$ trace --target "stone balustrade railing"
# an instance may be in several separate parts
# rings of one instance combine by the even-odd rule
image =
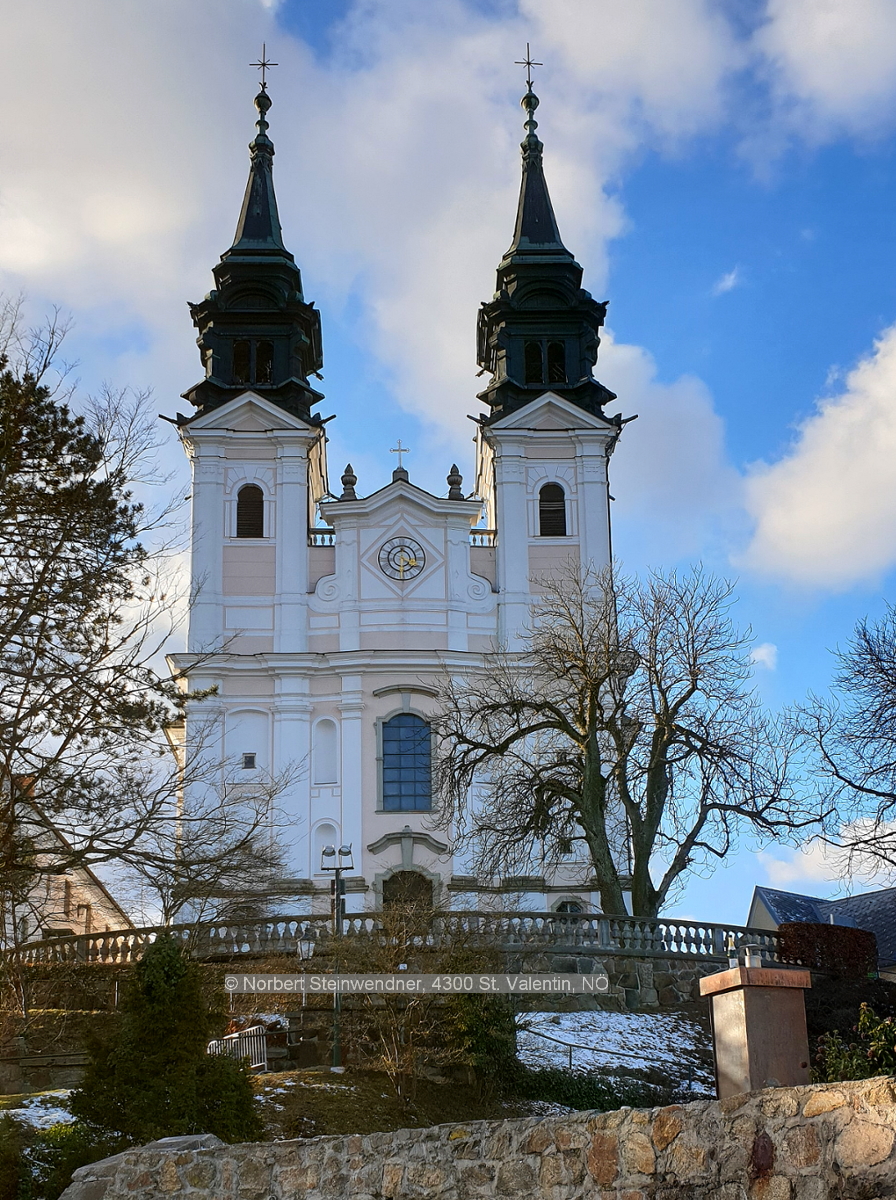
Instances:
[[[493,913],[457,911],[435,915],[419,941],[432,948],[458,941],[489,946],[508,953],[528,951],[684,959],[713,962],[725,960],[729,937],[736,946],[759,945],[766,960],[778,961],[778,939],[776,933],[732,925],[670,919],[652,920],[622,916],[528,912]],[[321,950],[326,952],[335,937],[328,917],[308,914],[239,921],[223,921],[105,932],[88,935],[57,937],[23,945],[17,952],[21,961],[32,964],[75,963],[124,964],[137,960],[145,946],[164,931],[181,941],[194,957],[207,961],[287,955],[298,958],[298,941],[305,931],[311,932]],[[346,916],[341,936],[355,939],[376,938],[383,930],[381,913],[375,912]]]

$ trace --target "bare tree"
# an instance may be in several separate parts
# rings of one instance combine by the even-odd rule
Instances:
[[[552,870],[583,851],[607,913],[625,912],[623,892],[630,881],[633,914],[653,918],[688,871],[705,869],[728,854],[742,828],[764,839],[793,837],[822,818],[819,806],[798,799],[791,785],[791,753],[780,725],[763,710],[750,686],[749,637],[737,631],[730,616],[733,586],[695,569],[685,574],[654,572],[642,584],[604,572],[570,570],[538,582],[542,592],[521,652],[491,654],[482,673],[446,683],[436,771],[440,821],[451,823],[483,873],[526,872],[539,862]]]
[[[171,917],[186,901],[211,896],[246,871],[244,882],[278,859],[274,798],[284,779],[268,779],[249,790],[234,781],[221,752],[220,732],[212,723],[184,763],[173,754],[170,739],[189,704],[200,713],[205,693],[187,691],[184,679],[169,675],[162,648],[180,627],[191,603],[179,579],[180,532],[173,505],[165,498],[153,505],[152,488],[167,481],[157,470],[158,428],[146,395],[107,390],[73,408],[72,395],[52,383],[65,324],[56,318],[31,335],[22,330],[20,304],[0,305],[0,453],[0,882],[13,881],[6,903],[20,904],[26,878],[104,864],[153,882],[164,914]],[[181,802],[185,792],[202,798],[187,811]],[[208,647],[208,657],[227,650],[221,645]]]
[[[845,875],[871,876],[891,882],[896,881],[896,608],[889,603],[878,621],[860,620],[846,649],[837,652],[832,694],[826,697],[813,696],[793,713],[794,728],[810,753],[816,777],[822,779],[826,803],[839,814],[838,832],[825,837],[832,866]]]

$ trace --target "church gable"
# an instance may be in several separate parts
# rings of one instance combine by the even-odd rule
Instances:
[[[617,423],[613,419],[588,412],[555,393],[547,392],[512,413],[491,423],[494,430],[561,431],[591,429],[603,432]]]
[[[315,427],[253,392],[244,392],[237,397],[192,419],[188,425],[189,431],[220,430],[228,432],[267,432],[280,429],[307,432]]]

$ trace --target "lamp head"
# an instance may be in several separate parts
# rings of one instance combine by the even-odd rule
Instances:
[[[323,847],[321,857],[321,871],[335,870],[337,868],[336,853],[336,849],[334,845],[327,845]]]
[[[352,847],[351,843],[341,845],[338,850],[339,860],[339,867],[344,870],[354,870]]]
[[[307,925],[302,928],[300,937],[298,941],[298,948],[300,957],[302,961],[308,961],[313,957],[315,946],[315,939],[314,930]]]

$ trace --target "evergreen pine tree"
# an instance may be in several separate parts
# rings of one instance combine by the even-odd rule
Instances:
[[[263,1135],[247,1068],[233,1059],[206,1054],[207,1043],[223,1020],[204,996],[200,971],[170,936],[163,935],[147,948],[122,999],[120,1024],[110,1039],[93,1047],[82,1086],[71,1095],[71,1110],[76,1117],[100,1127],[121,1132],[138,1143],[181,1134],[212,1133],[226,1141],[257,1140]]]

